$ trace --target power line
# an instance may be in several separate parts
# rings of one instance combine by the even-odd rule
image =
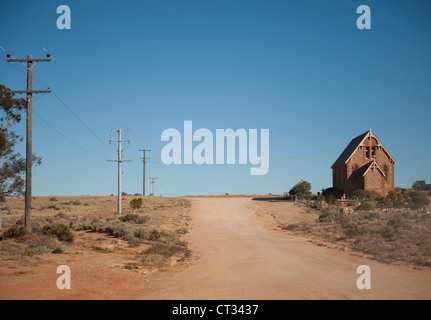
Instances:
[[[106,160],[106,158],[102,157],[91,152],[85,149],[70,139],[62,133],[57,129],[41,116],[36,112],[33,109],[33,113],[39,118],[53,130],[58,134],[64,138],[72,144],[80,149],[85,152],[95,157],[100,158]]]
[[[27,34],[31,36],[41,46],[42,50],[46,53],[48,57],[55,61],[54,65],[55,64],[74,81],[83,90],[96,102],[98,106],[106,112],[110,114],[114,118],[115,118],[111,112],[92,94],[91,90],[89,90],[84,86],[82,86],[80,82],[65,69],[46,49],[41,40],[30,28],[26,26],[26,25],[12,9],[8,7],[3,0],[0,1],[3,5],[11,14],[22,27],[26,30]],[[48,86],[39,80],[35,79],[35,80],[44,85],[48,87]],[[8,53],[4,49],[0,47],[5,53]],[[27,67],[24,65],[23,63],[24,67]],[[100,138],[97,139],[101,140]]]
[[[123,125],[125,124],[121,121],[119,121],[119,118],[112,113],[93,93],[92,90],[81,84],[71,73],[66,70],[58,60],[54,59],[51,54],[51,56],[54,60],[54,65],[58,66],[61,70],[81,88],[96,104],[104,113],[108,114],[111,118],[116,119],[117,122],[121,122],[119,123]],[[45,48],[42,45],[43,51],[47,52]]]
[[[10,58],[15,59],[15,57],[4,49],[4,48],[0,46],[0,49],[5,52],[8,58]],[[28,71],[28,67],[21,61],[20,62]]]
[[[132,168],[128,171],[124,172],[126,171],[121,171],[123,172],[123,176],[127,176],[131,174],[137,170],[139,166],[138,167],[138,163],[134,163],[132,166]]]
[[[12,64],[5,59],[1,57],[0,58],[0,59],[7,63],[7,64],[11,66],[20,72],[24,74],[26,74],[26,72],[20,69],[16,66],[13,64]],[[48,89],[50,89],[50,86],[43,82],[37,78],[33,76],[33,80],[34,80],[39,83],[46,87]],[[8,57],[10,56],[11,58],[15,59],[14,57],[1,47],[0,47],[3,51],[7,53]],[[28,70],[26,66],[24,64],[24,67]],[[36,64],[32,65],[35,66]]]
[[[81,120],[63,100],[59,98],[55,91],[51,89],[54,95],[63,105],[79,122],[94,136],[101,142],[111,150],[114,151],[109,145],[105,142],[97,135]]]
[[[84,123],[72,110],[57,94],[50,86],[43,82],[33,77],[36,81],[47,87],[61,103],[87,130],[101,142],[112,151],[114,151],[110,146],[95,133],[94,132],[91,128]],[[9,64],[19,71],[25,74],[25,72],[13,65],[8,62],[10,61],[4,60],[6,59],[0,57],[1,59]],[[1,47],[0,47],[3,51],[7,52],[6,50]],[[9,54],[11,57],[13,56]]]
[[[7,62],[7,60],[1,57],[0,58],[0,59],[7,63],[7,64],[11,66],[17,70],[24,74],[26,74],[26,72],[20,69],[16,66]],[[11,57],[13,57],[12,54]]]
[[[37,42],[40,42],[38,37],[34,34],[32,30],[26,26],[15,12],[8,7],[3,0],[0,0],[0,1],[3,5],[11,14],[16,20],[27,32],[27,34],[31,35],[33,38],[37,40]]]

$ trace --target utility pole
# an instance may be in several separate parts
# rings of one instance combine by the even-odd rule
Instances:
[[[149,149],[138,149],[138,151],[143,151],[143,158],[139,158],[142,159],[143,159],[143,196],[145,196],[146,195],[145,190],[146,179],[145,178],[145,170],[146,160],[150,158],[146,158],[146,152],[148,151],[152,151]]]
[[[32,90],[32,83],[34,62],[47,62],[51,61],[49,53],[48,55],[48,59],[33,59],[32,55],[28,55],[26,59],[7,59],[7,62],[21,62],[19,63],[27,62],[27,90],[21,91],[12,91],[12,93],[19,93],[21,94],[26,93],[27,95],[26,105],[27,109],[26,126],[26,171],[25,194],[25,215],[24,224],[27,231],[30,232],[32,231],[31,226],[31,213],[32,183],[32,160],[33,156],[32,149],[32,95],[39,93],[50,93],[52,90],[38,90],[36,91]],[[8,53],[7,57],[10,58],[11,57]]]
[[[161,198],[162,196],[163,185],[167,183],[162,182],[161,185]]]
[[[151,180],[152,179],[152,183],[151,181],[152,185],[152,194],[154,197],[154,188],[155,180],[159,178],[156,177],[155,178],[148,178]]]
[[[122,159],[122,155],[121,142],[124,141],[128,142],[130,145],[130,140],[121,140],[121,133],[124,132],[128,132],[128,129],[124,131],[125,130],[118,129],[120,130],[115,130],[111,129],[111,132],[118,132],[118,140],[111,140],[108,142],[118,142],[119,146],[118,147],[118,160],[109,160],[107,161],[114,162],[118,162],[118,214],[121,214],[121,199],[122,195],[121,188],[121,173],[122,175],[121,168],[121,163],[124,162],[131,162],[131,160],[124,160]]]

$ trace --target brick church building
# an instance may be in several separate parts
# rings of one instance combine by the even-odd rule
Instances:
[[[395,160],[370,129],[370,130],[352,139],[349,144],[331,167],[333,171],[333,187],[344,190],[345,196],[351,196],[352,192],[357,189],[368,190],[373,190],[385,196],[389,191],[394,189],[394,170]]]

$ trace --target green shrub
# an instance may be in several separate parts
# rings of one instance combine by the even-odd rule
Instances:
[[[359,200],[363,200],[365,197],[365,190],[354,190],[352,193],[352,199]]]
[[[134,236],[141,239],[147,240],[149,235],[149,234],[148,230],[141,228],[134,230]]]
[[[64,202],[60,204],[65,205],[74,205],[79,206],[77,205],[82,205],[81,201],[77,200],[72,200],[68,202]]]
[[[332,194],[335,198],[341,198],[344,194],[344,190],[333,187],[331,188],[322,189],[322,193],[321,191],[322,196],[326,197],[326,198]]]
[[[134,236],[136,237],[145,240],[154,241],[159,239],[162,235],[163,234],[154,229],[152,231],[141,228],[140,228],[136,230],[135,229]]]
[[[372,200],[376,200],[381,196],[378,192],[371,190],[362,190],[358,189],[358,190],[353,191],[352,196],[353,199],[360,200],[368,199]]]
[[[376,219],[380,217],[380,214],[377,212],[363,212],[357,217],[361,220],[372,220]]]
[[[75,237],[74,233],[68,228],[68,226],[61,224],[56,224],[52,225],[48,225],[42,228],[42,232],[46,235],[50,237],[55,237],[59,239],[61,241],[68,242],[70,243],[74,241]]]
[[[130,207],[133,209],[137,209],[142,207],[143,206],[143,202],[142,198],[135,198],[130,201]]]
[[[151,231],[150,235],[148,240],[152,241],[157,240],[162,236],[162,234],[156,230],[155,229]]]
[[[317,196],[317,201],[320,202],[326,202],[326,197],[324,195],[320,194]]]
[[[396,231],[402,229],[411,227],[411,222],[412,216],[408,213],[401,213],[403,214],[398,214],[393,216],[388,219],[387,224],[388,227]]]
[[[24,226],[14,226],[4,232],[3,234],[3,238],[5,239],[9,239],[21,237],[26,235],[27,233],[27,231]]]
[[[25,256],[32,257],[34,256],[34,252],[32,250],[28,249],[25,250],[23,255]]]
[[[353,223],[351,223],[347,225],[344,230],[346,236],[350,238],[358,236],[362,234],[363,232],[361,228],[357,225]]]
[[[183,244],[182,243],[171,245],[167,243],[156,243],[151,247],[143,252],[144,255],[149,255],[153,254],[165,256],[163,257],[168,258],[179,252],[183,252],[188,248]]]
[[[409,193],[410,198],[414,208],[416,208],[416,209],[429,204],[429,200],[426,194],[422,192],[418,191],[413,191]]]
[[[329,211],[319,216],[318,221],[319,222],[329,222],[345,225],[350,222],[350,220],[351,218],[339,212],[333,212]]]
[[[146,229],[142,228],[141,228],[134,230],[134,236],[141,239],[146,240],[148,240],[150,233],[150,231]]]
[[[118,238],[122,238],[126,236],[129,232],[129,229],[123,227],[120,227],[112,229],[110,233],[113,237]]]
[[[327,195],[326,201],[327,203],[332,205],[337,203],[337,199],[334,194],[331,193],[331,195],[330,193],[328,197]]]
[[[137,224],[142,224],[148,221],[151,218],[148,216],[141,216],[137,214],[127,214],[124,216],[120,217],[120,221],[125,222],[133,222]]]
[[[365,201],[361,203],[357,208],[359,210],[372,210],[376,208],[376,204],[374,202],[370,201]]]
[[[399,199],[399,196],[397,192],[398,191],[392,190],[388,192],[387,197],[387,198],[391,200],[393,204],[397,203]]]
[[[372,200],[376,200],[381,197],[381,194],[378,192],[374,191],[370,190],[372,191],[367,191],[366,198]]]

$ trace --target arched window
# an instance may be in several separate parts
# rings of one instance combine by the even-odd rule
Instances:
[[[388,168],[386,164],[383,169],[383,171],[385,175],[385,179],[387,182],[388,178]]]
[[[353,176],[355,180],[358,178],[358,171],[359,169],[357,164],[356,163],[353,169]]]

